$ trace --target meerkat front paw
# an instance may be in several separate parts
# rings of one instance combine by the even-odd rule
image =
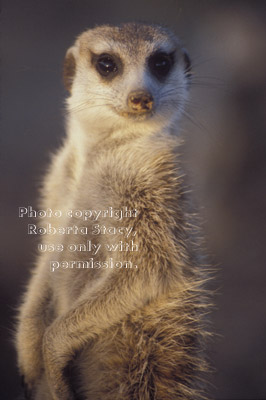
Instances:
[[[49,327],[46,331],[44,335],[43,342],[43,356],[45,372],[48,384],[50,390],[53,395],[53,400],[74,400],[74,396],[70,389],[64,373],[69,361],[71,360],[72,354],[69,352],[67,344],[64,339],[65,339],[63,334],[62,336],[60,324],[54,323],[53,326]]]
[[[34,377],[34,379],[31,373],[30,375],[28,370],[27,372],[20,375],[21,377],[21,385],[23,389],[25,399],[28,400],[33,400],[34,398],[35,392],[39,382],[40,377]]]
[[[41,370],[38,365],[37,367],[35,363],[31,364],[27,364],[25,367],[20,366],[19,371],[20,371],[21,379],[21,383],[24,389],[26,399],[31,399],[31,395],[34,391],[35,387],[37,386],[40,379],[41,374]]]
[[[42,374],[43,365],[42,356],[42,349],[41,345],[42,341],[42,336],[37,332],[38,328],[34,328],[28,324],[21,323],[16,339],[17,343],[18,355],[18,365],[20,374],[22,378],[21,382],[25,390],[25,395],[26,399],[31,399],[34,392],[34,389],[37,385],[40,378]]]
[[[33,391],[28,385],[25,381],[25,378],[23,374],[21,377],[21,385],[23,389],[25,399],[28,400],[33,400]]]

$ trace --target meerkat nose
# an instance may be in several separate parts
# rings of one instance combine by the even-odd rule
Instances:
[[[139,90],[131,92],[130,92],[128,96],[128,105],[131,111],[135,112],[136,113],[140,113],[147,112],[152,110],[154,101],[152,95],[148,92],[144,90]]]

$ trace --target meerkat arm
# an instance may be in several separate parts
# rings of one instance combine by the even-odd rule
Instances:
[[[73,399],[63,375],[63,371],[67,364],[80,349],[89,341],[94,339],[104,331],[120,321],[127,315],[136,309],[141,307],[156,297],[158,297],[158,292],[163,290],[155,273],[148,276],[145,271],[125,270],[118,270],[113,273],[106,282],[98,287],[89,300],[86,293],[76,306],[65,315],[56,319],[50,327],[45,332],[43,344],[43,354],[47,380],[55,400],[69,400]]]
[[[33,275],[27,292],[22,305],[20,308],[20,312],[16,340],[16,344],[18,351],[18,362],[20,373],[23,377],[23,379],[27,392],[31,392],[36,383],[39,379],[41,377],[43,365],[42,352],[42,345],[43,335],[47,325],[47,310],[51,294],[47,278],[46,269],[46,263],[42,261],[39,271]]]
[[[49,273],[47,269],[49,254],[42,254],[39,258],[20,309],[18,320],[19,322],[16,337],[16,345],[18,353],[18,364],[20,373],[22,376],[26,392],[31,396],[37,386],[43,372],[42,343],[44,333],[47,327],[51,322],[51,318],[49,318],[49,304],[51,300],[51,293]],[[51,207],[54,209],[58,206],[59,198],[54,186],[58,186],[58,182],[66,182],[66,176],[64,180],[62,178],[66,173],[67,168],[71,169],[71,160],[63,153],[63,157],[54,157],[55,166],[44,182],[44,186],[42,204],[44,209]],[[58,192],[64,193],[64,189],[63,185]],[[72,183],[72,179],[68,178],[68,186]],[[68,199],[68,193],[64,194]]]

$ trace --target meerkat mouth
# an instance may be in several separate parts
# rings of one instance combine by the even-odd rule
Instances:
[[[138,112],[131,112],[127,111],[119,112],[119,115],[123,117],[138,121],[142,121],[151,118],[154,114],[154,110],[150,110],[152,111]]]

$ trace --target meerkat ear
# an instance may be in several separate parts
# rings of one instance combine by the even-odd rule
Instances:
[[[192,75],[192,67],[190,58],[188,53],[186,49],[182,48],[183,57],[184,59],[185,69],[185,73],[186,77],[190,78]]]
[[[64,60],[63,71],[63,79],[64,85],[67,91],[71,92],[72,86],[76,71],[76,63],[75,54],[77,50],[75,46],[74,46],[70,48],[69,48],[67,52]]]

